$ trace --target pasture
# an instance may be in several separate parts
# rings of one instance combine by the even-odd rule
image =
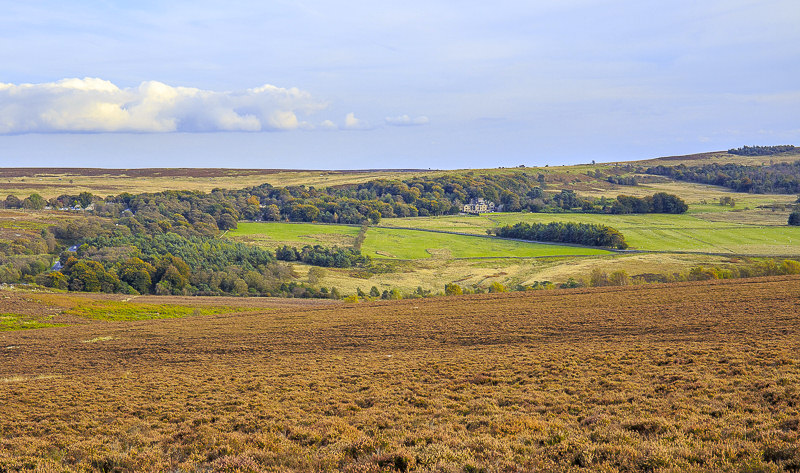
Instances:
[[[351,305],[335,304],[162,320],[98,321],[0,334],[0,471],[344,471],[355,472],[402,471],[795,471],[800,463],[800,311],[800,277],[773,278],[451,297]]]
[[[730,218],[704,218],[708,215],[715,216],[719,213],[689,213],[680,215],[660,214],[641,214],[621,215],[564,213],[560,214],[530,213],[498,213],[475,216],[449,216],[406,219],[384,219],[380,226],[391,227],[405,227],[414,225],[419,228],[480,234],[490,228],[520,222],[536,223],[563,222],[589,223],[605,225],[615,228],[621,232],[632,249],[648,251],[710,253],[762,256],[800,256],[800,228],[783,225],[753,225]],[[726,212],[725,216],[737,213]]]
[[[610,254],[607,250],[564,245],[554,245],[504,240],[477,236],[439,233],[406,229],[371,227],[367,230],[361,253],[375,258],[402,259],[411,260],[433,258],[443,259],[462,258],[534,257],[557,256],[580,256]],[[270,222],[242,222],[238,229],[230,231],[225,236],[229,238],[250,242],[273,248],[285,244],[297,246],[320,244],[327,246],[352,246],[360,228],[356,226]]]
[[[299,248],[308,245],[314,245],[352,247],[361,227],[346,225],[323,225],[300,223],[268,222],[239,222],[238,228],[227,232],[225,236],[232,239],[261,246],[272,249],[285,245],[294,246]]]

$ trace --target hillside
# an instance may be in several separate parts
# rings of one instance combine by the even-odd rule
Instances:
[[[786,224],[797,205],[793,191],[800,184],[798,164],[684,166],[674,170],[643,161],[556,167],[441,171],[400,170],[321,171],[194,169],[1,169],[8,186],[40,186],[48,199],[37,193],[21,198],[10,195],[0,202],[0,283],[34,283],[52,288],[134,294],[230,295],[330,298],[380,298],[417,297],[442,293],[446,284],[457,284],[465,292],[541,289],[555,285],[568,287],[606,284],[613,272],[615,284],[795,273],[800,251],[800,230]],[[800,156],[786,147],[746,147],[736,151],[659,159],[680,163],[730,159],[751,163],[751,154],[774,153],[760,158],[774,160]],[[499,227],[547,227],[526,241],[496,238]],[[505,212],[460,215],[471,198],[488,200]],[[752,188],[753,194],[733,191]]]
[[[77,194],[84,191],[103,196],[124,193],[158,192],[165,190],[196,190],[208,192],[215,188],[235,189],[267,183],[276,186],[306,185],[322,188],[347,184],[357,184],[376,179],[409,179],[415,177],[448,174],[486,173],[490,174],[543,173],[548,183],[558,188],[599,192],[609,195],[620,188],[586,175],[587,171],[604,171],[613,174],[628,172],[618,168],[623,166],[646,167],[661,165],[701,165],[711,162],[749,165],[773,162],[791,162],[800,160],[800,151],[764,157],[739,156],[719,151],[682,156],[665,157],[626,162],[616,162],[565,166],[443,170],[397,169],[354,170],[235,169],[213,168],[155,168],[133,169],[73,168],[0,168],[0,196],[4,197],[10,194],[25,197],[35,192],[46,198],[56,197],[62,194]]]

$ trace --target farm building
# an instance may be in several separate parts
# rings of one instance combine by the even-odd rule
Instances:
[[[464,205],[463,210],[464,213],[477,214],[482,213],[499,211],[499,209],[494,202],[486,200],[482,198],[472,199],[471,198],[470,203]]]

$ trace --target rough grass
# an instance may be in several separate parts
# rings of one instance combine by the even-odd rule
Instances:
[[[0,350],[0,470],[13,471],[628,471],[795,471],[800,465],[800,295],[800,277],[489,295],[364,304],[257,314],[106,323],[102,335],[115,338],[99,343],[81,343],[98,336],[95,325],[75,326],[42,331],[5,333],[4,344],[17,348]]]
[[[59,326],[62,324],[57,324],[42,322],[38,320],[18,314],[6,313],[0,313],[0,332],[18,330],[24,330]]]
[[[159,319],[175,318],[236,312],[242,310],[234,307],[194,307],[166,304],[147,304],[118,301],[84,301],[73,307],[66,310],[65,314],[93,320],[120,321]]]
[[[112,295],[92,293],[39,293],[33,294],[20,291],[11,291],[5,290],[0,292],[0,330],[15,330],[112,321],[126,321],[203,316],[227,313],[240,313],[256,309],[269,310],[264,303],[259,307],[254,304],[238,304],[239,298],[206,298],[215,300],[202,300],[195,304],[171,303],[169,298],[154,296],[143,297],[143,302],[130,302],[130,296]],[[155,302],[145,302],[153,298]]]
[[[0,168],[0,195],[5,196],[11,194],[21,197],[26,197],[35,192],[46,198],[56,197],[62,194],[76,195],[86,190],[98,196],[117,195],[124,192],[134,193],[159,192],[166,190],[196,190],[209,192],[215,188],[236,189],[268,183],[277,186],[302,185],[320,187],[358,183],[381,178],[394,178],[405,179],[423,175],[434,174],[438,172],[368,171],[249,170],[243,169],[134,169],[130,170],[110,169],[60,169],[56,170],[40,168]]]
[[[361,272],[357,274],[352,270],[326,268],[324,274],[316,279],[317,284],[327,287],[334,286],[345,294],[354,294],[357,288],[367,291],[374,285],[381,291],[395,289],[409,295],[418,287],[435,292],[442,292],[445,284],[455,282],[464,287],[480,286],[486,288],[494,281],[513,288],[518,284],[530,285],[537,281],[565,282],[569,277],[587,280],[593,269],[600,269],[608,273],[624,269],[630,276],[646,273],[668,274],[684,272],[695,266],[717,266],[724,267],[731,264],[731,257],[690,254],[660,254],[619,254],[608,256],[574,257],[512,258],[461,259],[440,260],[430,259],[404,261],[393,261],[390,271],[377,273]],[[305,281],[310,265],[294,264],[294,271]]]

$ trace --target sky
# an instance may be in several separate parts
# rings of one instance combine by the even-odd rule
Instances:
[[[800,3],[796,0],[685,0],[419,1],[203,1],[0,1],[0,167],[202,167],[316,169],[436,168],[444,169],[621,161],[726,149],[745,145],[800,144]]]

